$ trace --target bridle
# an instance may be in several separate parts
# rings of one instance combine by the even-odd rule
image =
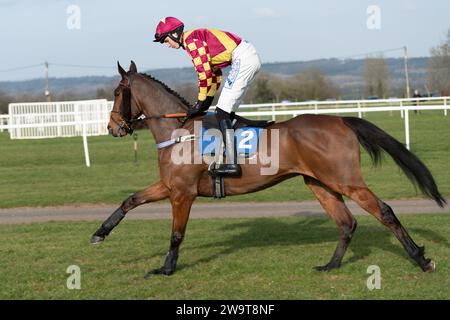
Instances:
[[[178,119],[183,126],[189,117],[187,113],[180,113],[164,114],[148,116],[144,116],[141,112],[136,118],[126,119],[121,112],[121,110],[124,110],[124,103],[126,102],[122,98],[122,104],[119,111],[113,110],[112,109],[111,113],[115,113],[119,116],[119,121],[117,121],[113,118],[110,119],[118,126],[117,131],[124,130],[128,134],[132,134],[136,126],[136,122],[154,119]],[[122,81],[118,84],[122,92],[122,96],[126,90],[128,90],[130,97],[129,106],[125,106],[127,108],[131,108],[131,87],[129,77],[126,83]]]
[[[118,132],[121,130],[126,130],[124,131],[128,134],[132,134],[136,126],[132,123],[132,119],[130,120],[125,119],[121,111],[124,110],[124,104],[125,102],[123,98],[122,99],[122,103],[119,109],[119,111],[113,110],[111,110],[111,113],[117,113],[119,118],[119,122],[112,118],[110,119],[118,126],[117,131]],[[127,89],[130,96],[129,106],[126,107],[131,109],[131,89],[129,80],[129,78],[127,83],[124,83],[122,80],[119,84],[119,88],[121,89],[122,93],[122,97],[124,96],[124,91]],[[114,92],[115,96],[116,96],[120,93]]]

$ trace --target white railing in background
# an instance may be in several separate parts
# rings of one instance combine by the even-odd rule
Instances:
[[[109,120],[109,115],[113,105],[113,101],[100,100],[42,103],[31,103],[9,104],[10,115],[0,117],[0,130],[8,129],[11,139],[24,139],[77,136],[82,136],[85,152],[86,165],[90,167],[87,142],[87,136],[102,135],[108,134],[106,126]],[[450,97],[433,97],[431,98],[393,99],[375,100],[351,100],[292,102],[256,104],[240,105],[238,114],[245,117],[263,117],[275,120],[277,116],[289,116],[293,117],[303,114],[331,114],[354,113],[361,117],[367,112],[379,112],[384,111],[399,112],[404,121],[406,147],[410,148],[409,112],[413,110],[443,110],[445,117],[449,108]],[[5,126],[5,121],[9,122]]]
[[[0,132],[2,132],[7,129],[6,127],[8,126],[9,120],[9,116],[8,114],[4,115],[6,114],[0,114]]]
[[[35,139],[61,137],[70,137],[87,135],[92,136],[108,134],[105,124],[109,118],[109,112],[107,100],[101,99],[99,100],[73,101],[61,102],[25,103],[15,103],[9,104],[9,120],[8,129],[11,139]]]
[[[432,97],[420,98],[398,99],[350,100],[322,101],[292,102],[241,105],[238,110],[247,109],[255,109],[258,111],[242,111],[237,113],[244,117],[252,116],[265,117],[272,117],[273,121],[278,116],[290,116],[294,117],[303,114],[328,114],[357,113],[358,117],[362,118],[365,112],[400,111],[401,118],[404,118],[405,136],[405,143],[407,148],[410,149],[409,111],[424,110],[443,110],[444,115],[447,116],[449,107],[450,97],[445,96],[443,97]]]
[[[114,101],[108,101],[107,103],[108,111],[111,111],[113,108]]]
[[[287,110],[293,110],[294,107],[297,110],[312,110],[329,109],[333,108],[336,109],[357,108],[372,107],[387,106],[395,108],[391,111],[401,111],[401,115],[403,119],[403,113],[400,108],[403,106],[425,106],[428,104],[447,106],[450,101],[450,97],[444,97],[434,97],[418,98],[400,99],[396,98],[388,99],[360,100],[346,100],[324,101],[289,102],[255,104],[240,105],[239,110],[246,109],[256,109],[259,111],[280,111],[280,109]],[[272,120],[275,120],[276,113],[272,113]],[[357,115],[362,118],[362,109]],[[287,113],[291,115],[297,115],[303,113]],[[443,114],[447,115],[446,108]],[[338,109],[337,111],[332,113],[340,113]]]

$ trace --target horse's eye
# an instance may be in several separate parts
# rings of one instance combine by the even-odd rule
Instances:
[[[119,88],[118,88],[114,90],[114,96],[119,96],[120,92]]]

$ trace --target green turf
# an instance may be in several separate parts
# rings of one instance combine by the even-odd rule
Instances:
[[[407,256],[400,244],[390,232],[370,216],[358,216],[358,228],[340,269],[327,273],[314,272],[313,266],[326,263],[334,250],[338,234],[333,222],[327,218],[317,217],[262,218],[256,219],[210,219],[190,221],[185,241],[181,247],[177,273],[171,276],[155,277],[149,281],[143,278],[146,271],[161,265],[168,250],[171,220],[125,221],[99,246],[89,245],[89,237],[98,226],[98,222],[43,223],[24,225],[0,225],[0,299],[450,299],[450,215],[437,215],[405,215],[399,217],[416,242],[426,247],[426,256],[436,260],[438,270],[434,273],[424,273]],[[67,268],[71,265],[78,265],[81,271],[81,290],[66,289]],[[366,285],[369,275],[366,270],[372,264],[381,268],[381,289],[369,291]]]
[[[116,139],[106,136],[88,138],[92,166],[88,169],[84,164],[82,137],[38,140],[10,140],[7,133],[0,133],[0,207],[33,206],[49,206],[69,204],[98,203],[118,204],[131,194],[158,180],[158,173],[155,147],[149,131],[139,131],[139,163],[134,165],[133,142],[131,137]],[[427,111],[420,114],[410,113],[411,139],[412,150],[428,165],[435,177],[444,196],[450,196],[450,172],[448,162],[450,158],[450,116],[445,117],[442,111]],[[414,188],[389,157],[381,168],[373,168],[367,154],[363,153],[363,172],[369,186],[382,198],[386,199],[420,197]],[[273,201],[313,199],[313,194],[305,187],[301,178],[297,177],[267,190],[258,193],[227,198],[227,201]],[[367,113],[365,117],[379,126],[404,143],[404,131],[403,122],[398,112],[388,113]],[[200,201],[214,201],[206,199]]]

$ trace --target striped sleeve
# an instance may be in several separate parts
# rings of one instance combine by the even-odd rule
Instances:
[[[214,97],[215,94],[218,90],[220,86],[222,79],[222,72],[220,68],[213,68],[212,84],[207,94],[207,96]]]
[[[207,96],[213,96],[217,90],[221,80],[221,71],[213,71],[213,67],[211,65],[211,58],[207,44],[205,42],[195,39],[191,41],[186,43],[186,48],[191,57],[196,71],[198,75],[199,92],[198,97],[198,101],[204,101]]]

